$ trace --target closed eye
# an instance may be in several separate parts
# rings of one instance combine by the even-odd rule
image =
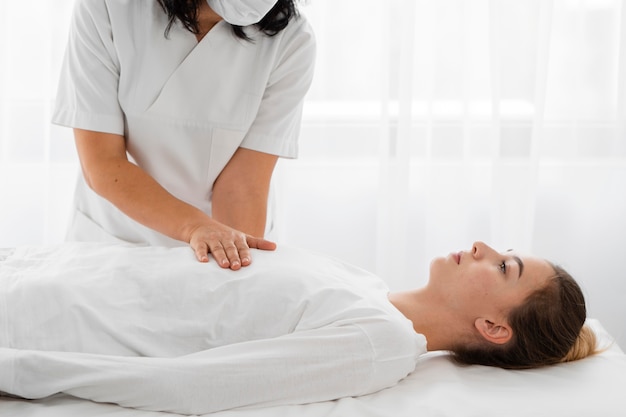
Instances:
[[[520,278],[521,278],[523,272],[524,266],[524,264],[521,259],[517,256],[513,255],[512,257],[514,261],[518,264],[519,268],[518,280]],[[507,252],[511,252],[512,250],[513,249],[508,249]],[[501,266],[500,264],[501,269],[503,268],[502,264]],[[506,267],[504,267],[504,272],[506,269]]]

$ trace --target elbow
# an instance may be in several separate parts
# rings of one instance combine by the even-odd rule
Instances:
[[[103,182],[98,180],[102,175],[97,174],[94,169],[89,169],[82,165],[82,176],[87,186],[93,191],[100,195],[101,195],[101,182]]]
[[[81,170],[83,179],[86,184],[92,191],[96,192],[95,188],[94,187],[94,183],[93,178],[89,171],[85,169],[84,165]]]

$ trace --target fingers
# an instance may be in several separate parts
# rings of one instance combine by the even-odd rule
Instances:
[[[216,225],[205,225],[198,227],[192,231],[189,242],[190,245],[194,251],[197,259],[201,262],[209,262],[208,254],[210,253],[220,267],[236,270],[249,265],[252,263],[251,248],[263,250],[276,250],[276,243],[264,239],[251,236],[235,230],[224,225],[218,224]]]
[[[248,266],[251,262],[250,252],[248,247],[243,239],[241,239],[238,244],[232,243],[225,246],[222,244],[215,252],[211,251],[214,257],[222,267],[237,270],[244,266]]]
[[[205,263],[209,261],[208,254],[209,250],[207,245],[202,242],[196,246],[194,249],[195,255],[199,262],[201,262]]]
[[[213,256],[222,267],[236,270],[251,264],[252,260],[250,248],[265,250],[275,250],[276,243],[261,238],[257,238],[247,235],[241,235],[231,244],[226,244],[216,245],[211,251]]]
[[[242,245],[238,248],[238,251],[241,262],[241,266],[247,266],[251,264],[251,259],[252,261],[250,250],[248,246],[245,242],[245,240],[244,240]]]
[[[221,243],[222,242],[218,242],[210,247],[210,252],[217,263],[220,267],[224,268],[228,268],[231,266],[227,256],[224,248]]]
[[[251,261],[251,256],[250,249],[246,241],[246,235],[231,229],[221,230],[199,228],[194,231],[190,241],[190,245],[194,251],[197,259],[201,262],[209,262],[208,252],[210,253],[220,267],[237,270],[244,266],[250,265]]]
[[[225,244],[228,246],[224,246],[221,242],[217,242],[212,245],[209,250],[212,256],[220,267],[225,268],[229,268],[235,270],[241,269],[242,264],[237,248],[231,244]]]

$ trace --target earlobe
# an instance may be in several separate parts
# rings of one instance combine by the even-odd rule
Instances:
[[[508,325],[504,324],[497,324],[487,319],[483,318],[479,318],[475,320],[475,327],[483,337],[488,341],[497,344],[505,344],[511,339],[512,335],[512,331]]]

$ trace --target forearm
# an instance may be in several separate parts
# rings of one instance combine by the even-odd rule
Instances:
[[[113,163],[104,163],[98,170],[91,173],[85,172],[85,177],[90,187],[98,194],[109,201],[129,217],[146,226],[177,240],[188,242],[192,231],[201,225],[205,225],[214,222],[211,218],[200,210],[176,198],[166,190],[155,180],[138,166],[126,160],[120,160]]]
[[[118,135],[79,129],[74,129],[76,147],[80,160],[83,176],[88,186],[103,198],[109,201],[129,217],[150,228],[158,231],[174,239],[189,242],[191,231],[200,226],[216,222],[200,210],[178,199],[171,194],[146,172],[141,168],[128,160],[125,137]]]
[[[98,194],[113,204],[129,217],[148,227],[172,238],[189,243],[199,261],[208,262],[210,252],[221,267],[236,270],[251,263],[249,248],[268,250],[276,249],[274,243],[253,236],[215,220],[197,208],[180,200],[171,194],[146,172],[128,160],[125,137],[119,135],[79,129],[74,129],[76,145],[84,177],[88,185]],[[241,166],[247,166],[247,159],[233,157],[220,178],[237,177]],[[270,169],[263,177],[263,183],[269,184]],[[263,161],[269,160],[270,166],[276,157],[268,155]],[[218,178],[217,183],[228,183]],[[233,158],[239,162],[232,163]]]
[[[267,212],[268,197],[271,179],[278,156],[259,152],[239,147],[227,165],[220,174],[213,185],[212,206],[212,214],[215,219],[229,226],[253,236],[262,237],[265,231]]]
[[[266,190],[252,189],[245,187],[236,188],[234,191],[228,192],[225,187],[219,188],[218,186],[214,191],[212,201],[212,214],[214,219],[235,229],[240,230],[250,235],[260,237],[264,236],[266,224],[268,197]]]

